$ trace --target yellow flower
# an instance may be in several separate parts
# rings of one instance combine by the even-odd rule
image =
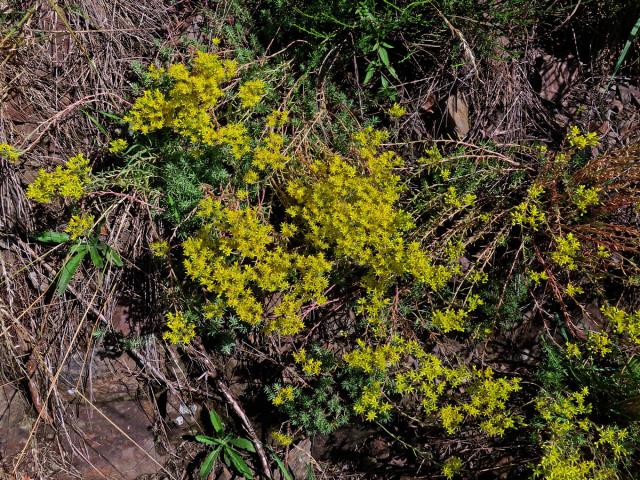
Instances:
[[[444,463],[442,469],[442,474],[448,479],[446,480],[451,480],[459,473],[463,466],[463,461],[458,457],[454,456],[448,458]]]
[[[169,243],[165,240],[151,242],[149,246],[153,256],[158,257],[165,257],[169,254],[170,248]]]
[[[170,312],[166,314],[168,331],[163,334],[163,339],[164,339],[175,345],[187,345],[195,336],[195,325],[187,319],[183,312],[170,313]]]
[[[0,158],[4,158],[10,162],[15,163],[19,159],[20,155],[19,151],[10,145],[6,143],[0,143]]]
[[[406,114],[406,109],[402,107],[399,103],[398,104],[397,102],[392,105],[388,111],[388,113],[392,118],[397,119],[401,118],[402,116]]]
[[[572,358],[580,358],[581,356],[581,352],[578,346],[574,343],[570,342],[566,342],[566,353],[567,357]]]
[[[212,40],[212,44],[216,46],[219,46],[221,43],[221,39],[218,37],[214,37]]]
[[[304,373],[309,376],[319,375],[321,371],[322,364],[320,360],[309,358],[308,359],[306,350],[303,348],[298,351],[299,352],[294,352],[293,355],[294,360],[297,364],[301,365]]]
[[[289,386],[280,387],[272,401],[273,406],[280,406],[287,402],[290,402],[294,400],[294,396],[295,392],[294,387],[289,385]]]
[[[260,80],[252,80],[246,82],[240,86],[238,94],[242,107],[247,108],[251,108],[255,107],[266,93],[266,85],[264,81]]]
[[[444,405],[440,410],[440,418],[443,426],[448,434],[453,434],[457,429],[464,419],[461,407],[449,405]]]
[[[590,132],[584,133],[579,127],[575,126],[571,126],[566,138],[568,141],[570,146],[579,149],[584,149],[588,147],[593,147],[598,146],[600,142],[596,133],[594,132]]]
[[[590,334],[588,340],[588,347],[592,352],[597,354],[602,357],[605,357],[607,354],[612,352],[611,346],[612,342],[607,333],[603,332],[596,332]]]
[[[94,227],[95,220],[93,215],[73,215],[68,222],[67,226],[64,231],[69,234],[71,240],[74,240],[89,233],[89,231]]]
[[[27,197],[39,203],[48,203],[57,197],[61,197],[67,199],[79,199],[85,194],[85,187],[89,184],[91,171],[88,160],[81,153],[68,159],[64,166],[57,166],[54,171],[50,172],[40,169],[37,177],[28,187],[26,193]]]
[[[588,207],[598,205],[599,201],[599,193],[601,189],[597,187],[586,188],[586,185],[579,185],[576,189],[573,196],[572,200],[574,204],[582,214],[586,213]]]
[[[570,282],[567,284],[566,291],[567,295],[572,297],[577,295],[580,294],[584,293],[584,291],[582,287],[574,285],[574,284]]]
[[[281,128],[285,125],[288,120],[289,116],[289,111],[287,110],[277,111],[279,110],[274,110],[266,117],[266,125],[270,128]]]
[[[109,152],[116,154],[121,152],[125,150],[128,146],[128,142],[124,139],[116,139],[110,142]]]
[[[556,250],[551,253],[551,259],[559,266],[566,266],[570,270],[576,270],[577,268],[576,260],[581,248],[581,244],[577,238],[571,233],[569,233],[563,237],[557,237],[555,238],[557,245]]]
[[[293,441],[293,437],[287,434],[282,433],[273,431],[271,434],[272,438],[280,445],[285,447],[291,445]]]
[[[245,183],[250,184],[254,184],[258,182],[259,180],[259,174],[254,170],[250,170],[245,174],[244,179]]]

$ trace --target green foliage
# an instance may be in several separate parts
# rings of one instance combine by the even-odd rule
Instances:
[[[199,475],[201,479],[206,479],[213,470],[218,459],[234,470],[245,479],[254,479],[253,472],[242,456],[243,451],[251,453],[255,453],[255,447],[249,439],[241,437],[237,437],[230,433],[225,432],[225,426],[222,419],[214,409],[209,411],[209,419],[210,425],[213,429],[212,435],[199,434],[194,437],[196,441],[212,448],[207,454],[201,464],[199,471]]]
[[[47,231],[35,237],[39,242],[54,244],[69,244],[68,252],[60,271],[58,271],[55,292],[61,296],[65,291],[85,258],[88,256],[94,267],[100,271],[104,269],[107,265],[112,265],[118,267],[122,267],[123,263],[119,253],[99,238],[98,234],[92,232],[74,239],[69,234],[64,232]]]
[[[335,379],[327,377],[322,377],[314,384],[312,389],[297,392],[293,400],[282,403],[282,409],[293,427],[300,427],[310,434],[320,433],[329,434],[341,427],[348,424],[351,417],[350,409],[343,399],[341,389]],[[268,399],[273,402],[276,397],[278,391],[282,388],[278,383],[273,386],[266,387],[265,391]]]

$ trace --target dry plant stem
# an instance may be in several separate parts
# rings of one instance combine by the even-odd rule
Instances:
[[[21,147],[22,152],[26,153],[32,150],[38,143],[49,129],[57,122],[76,108],[85,104],[94,102],[98,100],[98,97],[105,96],[113,96],[117,98],[125,104],[127,104],[126,101],[117,95],[111,92],[103,92],[87,96],[73,103],[36,127],[25,139],[25,143],[35,135],[36,135],[35,139],[26,147]],[[38,134],[37,131],[42,128],[42,129]]]
[[[256,449],[256,452],[260,460],[263,472],[266,478],[271,479],[272,477],[265,451],[252,426],[246,414],[223,380],[218,379],[216,383],[223,395],[225,399],[230,405],[241,420],[245,429]]]
[[[35,376],[37,367],[36,362],[36,357],[38,356],[37,347],[35,347],[32,351],[26,364],[28,379],[28,388],[34,407],[45,423],[52,424],[52,419],[47,410],[46,405],[43,403],[35,381]],[[41,359],[40,363],[44,363]]]
[[[91,309],[87,308],[79,322],[77,327],[70,341],[69,346],[63,356],[59,366],[52,380],[43,403],[47,403],[53,392],[60,376],[62,372],[67,359],[71,353],[73,347],[78,337],[90,310]],[[15,475],[17,474],[17,470],[21,463],[26,453],[28,447],[37,429],[39,422],[43,417],[44,409],[40,411],[38,416],[35,421],[23,448],[17,458],[14,466],[13,473]],[[96,290],[89,304],[92,304],[98,294],[98,290]]]

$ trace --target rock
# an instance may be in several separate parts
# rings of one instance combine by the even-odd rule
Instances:
[[[6,462],[12,458],[21,451],[29,435],[33,420],[28,414],[29,410],[28,406],[18,390],[8,383],[0,388],[0,461]]]
[[[563,59],[556,58],[550,55],[544,55],[541,59],[541,66],[539,70],[541,81],[540,96],[545,99],[552,102],[561,103],[566,96],[571,86],[578,79],[578,63],[575,57],[570,55]]]
[[[84,395],[95,403],[103,403],[116,400],[131,400],[136,398],[139,385],[135,375],[138,368],[134,361],[126,355],[122,355],[115,359],[106,357],[92,356],[85,362],[84,357],[80,355],[74,355],[69,359],[62,373],[59,388],[61,397],[67,401],[82,401],[75,391],[80,388]],[[90,381],[86,380],[88,376]]]
[[[293,446],[289,451],[287,458],[287,464],[290,471],[296,480],[307,478],[307,467],[310,462],[311,456],[311,442],[309,439],[305,439]]]
[[[151,417],[152,405],[147,402],[140,403],[133,401],[114,401],[94,407],[84,404],[78,408],[76,418],[66,418],[69,434],[68,440],[64,441],[65,436],[60,436],[71,463],[78,470],[78,475],[58,474],[52,478],[59,480],[75,478],[81,478],[85,480],[102,479],[133,480],[145,474],[154,474],[160,472],[166,457],[156,451]]]
[[[470,129],[469,112],[467,104],[462,94],[458,93],[451,95],[447,98],[447,114],[457,134],[460,139],[464,138],[468,133]]]

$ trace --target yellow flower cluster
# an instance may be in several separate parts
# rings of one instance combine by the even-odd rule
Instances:
[[[448,333],[452,331],[465,331],[465,320],[468,315],[468,311],[461,309],[447,308],[443,310],[433,310],[431,320],[433,325],[445,333]]]
[[[272,129],[278,128],[282,128],[288,121],[289,117],[289,110],[273,110],[266,118],[265,124]]]
[[[476,310],[480,306],[484,304],[484,302],[478,295],[474,294],[468,298],[466,308],[457,309],[449,307],[443,310],[433,310],[431,321],[434,326],[446,333],[453,331],[465,331],[465,321],[469,314]]]
[[[264,81],[260,80],[252,80],[246,82],[239,87],[238,97],[240,100],[242,107],[247,108],[253,108],[258,104],[266,92],[266,85]]]
[[[459,209],[465,208],[465,207],[473,205],[477,197],[473,194],[467,193],[462,196],[458,193],[456,188],[454,186],[450,186],[445,194],[444,199],[445,205]]]
[[[512,221],[513,225],[527,225],[535,231],[537,231],[539,227],[546,220],[546,214],[541,208],[539,198],[544,192],[544,189],[540,186],[534,184],[528,191],[527,199],[515,207],[515,209],[512,213]]]
[[[491,436],[502,436],[506,430],[515,426],[517,420],[508,412],[506,404],[512,393],[520,390],[519,379],[494,378],[494,372],[489,368],[482,370],[470,370],[462,365],[456,368],[445,367],[440,359],[434,355],[426,353],[421,345],[415,340],[407,340],[400,337],[393,337],[389,343],[376,346],[369,346],[362,340],[357,340],[358,348],[344,355],[344,360],[350,367],[359,369],[370,375],[385,374],[393,379],[394,391],[402,396],[417,395],[424,411],[429,416],[437,411],[444,428],[451,434],[464,421],[465,415],[479,420],[481,429]],[[447,390],[459,388],[463,383],[468,394],[468,400],[461,399],[459,406],[445,401]],[[368,399],[372,404],[373,397],[381,398],[382,384],[376,386],[376,396],[370,392]],[[373,407],[363,411],[373,410],[375,419],[378,413]],[[404,365],[416,365],[408,368]]]
[[[84,195],[86,186],[90,183],[91,170],[89,165],[89,161],[82,153],[68,159],[64,166],[58,165],[53,172],[48,172],[44,169],[40,169],[37,177],[28,187],[26,193],[27,197],[39,203],[49,203],[57,197],[61,197],[67,199],[79,199]]]
[[[583,132],[579,127],[575,126],[571,126],[566,138],[570,146],[579,149],[584,149],[588,147],[593,147],[598,146],[600,142],[596,133],[594,132]]]
[[[195,325],[187,319],[183,312],[170,313],[170,312],[166,314],[168,330],[163,335],[163,339],[164,339],[175,345],[187,345],[195,336]]]
[[[381,337],[386,334],[385,326],[386,322],[386,314],[391,300],[385,296],[382,290],[374,288],[368,288],[365,296],[358,299],[355,311],[357,315],[362,315],[373,328],[374,334]]]
[[[234,78],[237,73],[237,62],[233,60],[221,59],[216,54],[199,51],[195,55],[190,70],[185,64],[171,64],[165,73],[172,82],[172,86],[166,94],[158,89],[147,90],[137,99],[129,112],[124,118],[133,130],[146,134],[166,127],[194,142],[198,141],[210,145],[229,145],[236,159],[250,152],[249,141],[246,129],[242,124],[229,124],[218,128],[210,112],[217,104],[223,95],[222,84]],[[165,70],[155,69],[163,74]]]
[[[604,316],[611,322],[616,333],[626,335],[636,344],[640,345],[640,311],[630,313],[613,306],[602,306],[601,310]]]
[[[273,431],[271,434],[272,438],[280,445],[285,447],[291,445],[293,442],[293,437],[287,434],[286,434],[279,432]]]
[[[543,455],[534,472],[534,477],[552,480],[606,480],[618,477],[611,468],[612,461],[619,461],[630,453],[624,444],[628,437],[628,430],[612,426],[600,427],[592,422],[588,417],[591,412],[591,405],[587,402],[588,390],[585,386],[581,391],[562,395],[543,395],[537,398],[536,403],[537,409],[545,423],[545,427],[542,433],[548,437],[542,442]]]
[[[529,274],[529,278],[533,281],[536,286],[540,285],[542,281],[545,281],[549,279],[548,275],[545,271],[539,272],[534,271],[530,271]]]
[[[20,156],[20,152],[10,145],[6,143],[0,143],[0,158],[3,158],[13,163],[17,161]]]
[[[70,219],[64,231],[69,234],[71,240],[74,240],[80,237],[85,235],[94,227],[95,219],[93,215],[73,215]]]
[[[314,302],[321,304],[327,302],[324,293],[328,286],[326,274],[331,268],[331,263],[324,259],[323,254],[305,255],[287,251],[283,245],[276,245],[277,239],[271,226],[262,222],[257,208],[232,209],[223,206],[220,201],[207,197],[201,202],[198,214],[206,223],[196,236],[188,238],[183,244],[185,259],[184,263],[187,274],[202,285],[205,289],[223,300],[227,306],[234,310],[240,320],[255,325],[261,322],[265,313],[261,298],[279,291],[278,301],[269,313],[269,321],[266,330],[286,335],[298,333],[304,327],[300,311],[305,303]]]
[[[275,170],[282,170],[290,159],[290,157],[283,153],[284,143],[284,136],[274,132],[269,132],[263,145],[256,148],[254,152],[253,165],[260,170],[265,170],[268,168]]]
[[[557,245],[556,250],[551,253],[551,259],[559,266],[567,267],[568,270],[576,270],[577,266],[576,262],[576,258],[581,249],[581,245],[578,239],[571,233],[564,236],[556,237],[555,240]]]
[[[574,204],[582,214],[586,213],[588,207],[596,205],[599,203],[599,193],[602,189],[595,187],[587,188],[586,186],[581,184],[576,189],[573,195],[572,200]]]
[[[393,342],[373,347],[365,343],[361,338],[356,341],[358,348],[346,353],[343,357],[344,361],[351,367],[363,370],[365,373],[384,372],[390,367],[397,365],[406,350],[405,344],[397,339]]]
[[[310,376],[319,375],[321,372],[322,363],[319,359],[315,359],[308,357],[306,349],[302,348],[298,352],[294,352],[293,355],[294,361],[302,367],[304,374]]]
[[[604,358],[607,354],[612,352],[611,345],[612,343],[610,338],[606,332],[593,332],[588,337],[588,342],[587,346],[590,351]]]
[[[442,475],[448,480],[452,480],[461,470],[463,466],[463,460],[456,456],[452,456],[447,459],[444,463],[442,469]]]
[[[566,287],[566,294],[571,297],[584,293],[584,289],[580,286],[575,285],[571,282],[569,282]]]
[[[122,152],[128,148],[128,142],[124,139],[116,139],[112,141],[111,141],[109,145],[109,152],[112,153],[117,154]]]
[[[387,134],[370,127],[354,135],[357,148],[359,162],[354,164],[337,155],[333,155],[325,161],[316,160],[311,166],[313,177],[306,182],[295,180],[288,182],[287,191],[295,203],[286,211],[291,217],[300,219],[305,225],[306,237],[313,246],[324,251],[332,250],[338,258],[347,259],[370,270],[365,283],[370,287],[383,286],[395,276],[409,273],[434,288],[440,288],[451,276],[444,267],[435,267],[417,242],[406,242],[403,237],[414,225],[408,213],[396,207],[404,188],[394,169],[403,165],[402,159],[390,151],[379,152],[380,145],[387,138]]]
[[[294,387],[289,385],[279,388],[275,396],[272,401],[273,406],[280,406],[287,402],[294,401],[295,391]]]
[[[462,412],[462,408],[458,406],[447,404],[440,409],[439,414],[441,422],[443,427],[450,435],[455,433],[460,424],[464,421],[464,416]]]
[[[374,421],[382,416],[388,415],[392,408],[392,404],[384,400],[384,394],[382,388],[382,383],[378,381],[374,381],[369,385],[365,387],[360,397],[355,403],[354,408],[355,413],[363,416],[368,421]]]
[[[406,113],[406,109],[402,107],[399,103],[396,102],[389,108],[388,113],[391,118],[398,119],[405,115]]]
[[[159,241],[155,241],[150,243],[149,247],[153,256],[161,258],[165,257],[169,254],[170,248],[169,243],[165,240],[161,240]]]

